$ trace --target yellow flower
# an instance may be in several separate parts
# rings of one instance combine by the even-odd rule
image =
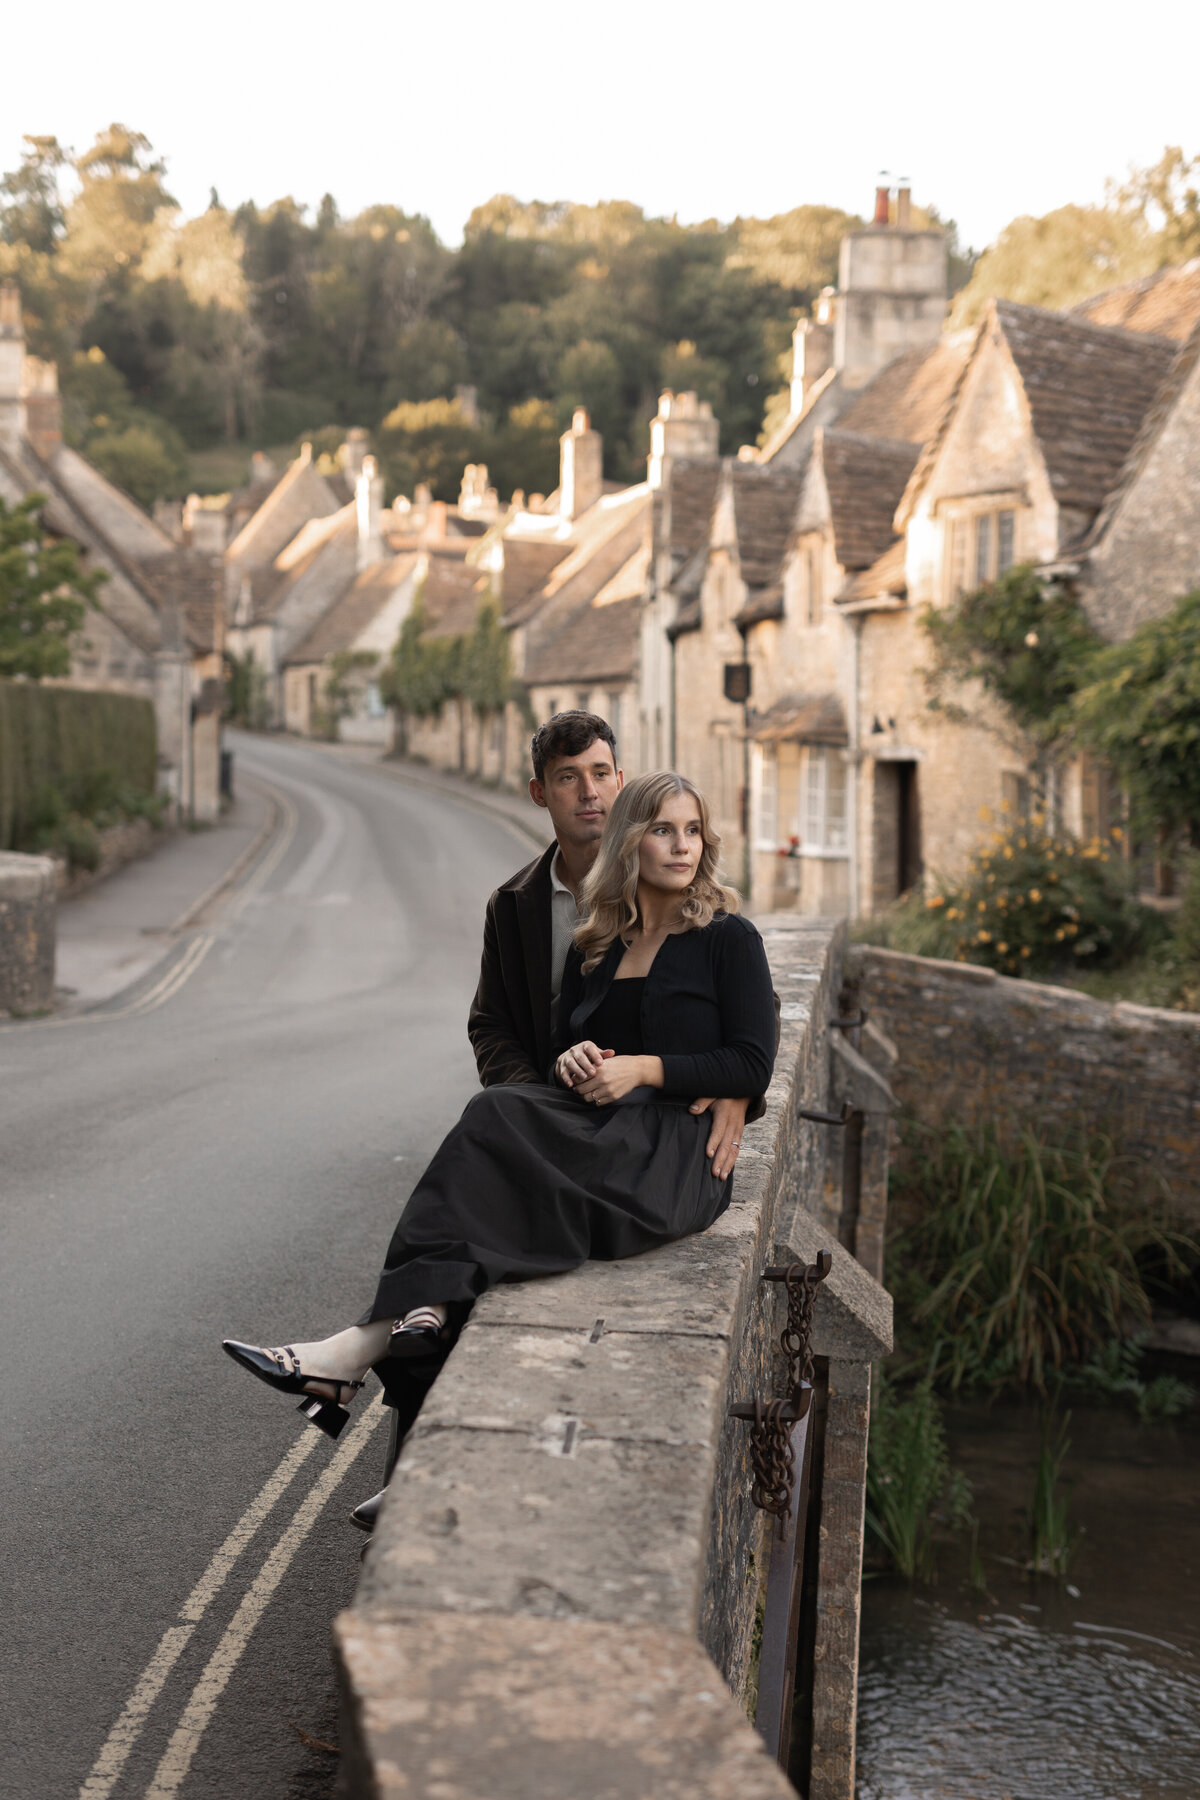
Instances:
[[[1036,904],[1041,900],[1041,891],[1037,888],[1030,889],[1029,900]]]
[[[1111,830],[1110,834],[1114,842],[1121,842],[1124,835],[1122,829],[1118,826],[1113,826]]]
[[[1008,946],[1006,942],[1000,942],[997,946],[998,953],[1005,954],[1008,950]]]
[[[1055,937],[1056,941],[1062,941],[1065,935],[1064,928],[1060,927],[1055,931]]]
[[[999,910],[1003,911],[1007,909],[1008,902],[1006,897],[1000,894],[997,898],[997,905]]]
[[[1038,812],[1034,812],[1031,817],[1031,822],[1036,829],[1041,830],[1045,824],[1045,814]]]
[[[991,823],[993,816],[992,810],[985,805],[979,808],[978,815],[982,823]]]
[[[1029,957],[1031,954],[1031,948],[1028,946],[1022,946],[1020,951],[1021,957]]]
[[[1005,845],[1003,853],[1005,858],[1009,860],[1013,859],[1013,851],[1011,846]]]
[[[1027,838],[1023,835],[1019,840],[1019,847],[1024,850],[1028,847]]]
[[[1000,804],[1000,809],[1002,813],[1006,814],[1010,812],[1011,808],[1010,803],[1007,799],[1003,799]]]
[[[932,909],[945,905],[945,900],[943,896],[935,895],[926,900],[926,907]]]
[[[980,943],[991,943],[991,933],[981,928],[977,933],[976,941]]]
[[[978,912],[982,913],[986,911],[986,901],[980,900],[977,904],[977,908]]]

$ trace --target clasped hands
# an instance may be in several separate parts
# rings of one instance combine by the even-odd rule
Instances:
[[[665,1078],[661,1058],[654,1056],[619,1056],[611,1050],[603,1050],[590,1040],[583,1040],[561,1054],[554,1068],[559,1082],[593,1105],[612,1104],[639,1086],[663,1087]],[[695,1116],[711,1111],[711,1131],[705,1148],[715,1176],[723,1181],[735,1167],[749,1102],[746,1098],[705,1098],[694,1101],[688,1109]]]

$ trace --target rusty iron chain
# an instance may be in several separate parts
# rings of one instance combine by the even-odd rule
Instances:
[[[781,1533],[786,1530],[795,1476],[795,1459],[791,1428],[807,1406],[813,1378],[813,1357],[811,1347],[812,1318],[817,1286],[829,1271],[830,1258],[825,1252],[810,1266],[795,1262],[782,1273],[787,1295],[787,1318],[779,1342],[788,1366],[787,1394],[764,1402],[756,1398],[750,1436],[750,1454],[753,1474],[752,1497],[754,1505],[777,1519]]]

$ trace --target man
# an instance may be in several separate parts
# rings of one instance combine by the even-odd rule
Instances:
[[[482,1086],[547,1082],[564,966],[578,916],[579,889],[596,858],[610,807],[623,784],[613,728],[600,716],[573,710],[557,714],[536,732],[531,743],[533,774],[528,784],[531,800],[549,813],[556,836],[547,849],[493,892],[487,906],[479,983],[467,1023]],[[733,1170],[750,1101],[746,1099],[696,1100],[689,1109],[696,1114],[711,1110],[712,1125],[706,1149],[721,1180]],[[410,1427],[441,1362],[431,1358],[428,1367],[410,1361],[387,1385],[397,1409],[394,1442]],[[365,1530],[372,1530],[383,1492],[357,1507],[350,1517]]]

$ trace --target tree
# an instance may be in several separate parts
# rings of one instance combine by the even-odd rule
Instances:
[[[384,701],[395,708],[398,716],[401,752],[407,749],[407,720],[437,716],[452,693],[456,650],[454,639],[428,640],[425,635],[427,623],[421,590],[418,590],[402,626],[389,663],[381,678],[380,693]]]
[[[1117,204],[1138,211],[1158,233],[1159,256],[1163,263],[1182,262],[1200,252],[1200,190],[1196,184],[1200,172],[1200,157],[1186,158],[1180,146],[1166,146],[1158,162],[1145,169],[1132,171],[1124,184],[1110,187],[1110,198]]]
[[[178,437],[169,426],[134,421],[122,430],[105,432],[89,437],[86,448],[89,461],[147,511],[160,496],[180,494],[186,484],[187,458]],[[168,434],[175,444],[167,442]]]
[[[386,480],[391,491],[411,493],[418,482],[426,482],[436,498],[451,500],[457,497],[463,469],[467,463],[486,461],[486,438],[482,428],[470,419],[459,401],[441,398],[419,403],[400,402],[384,419],[377,437]]]
[[[1066,205],[1040,218],[1022,216],[1011,222],[979,259],[971,279],[957,296],[951,316],[952,326],[965,326],[978,322],[990,297],[1003,297],[1022,303],[1057,309],[1075,304],[1107,288],[1152,273],[1163,260],[1159,239],[1141,210],[1120,202],[1103,206]]]
[[[1167,616],[1145,622],[1126,641],[1104,648],[1094,660],[1088,682],[1073,699],[1070,716],[1078,738],[1111,764],[1129,792],[1136,816],[1157,829],[1161,840],[1183,830],[1200,845],[1200,589],[1184,595]]]
[[[26,135],[23,141],[30,147],[23,152],[20,168],[4,175],[0,182],[0,236],[9,244],[23,244],[35,252],[51,256],[56,250],[66,222],[59,185],[59,173],[69,159],[55,137]]]
[[[494,599],[489,598],[481,604],[471,633],[463,644],[458,669],[464,697],[474,708],[479,724],[479,760],[482,773],[483,739],[482,727],[488,719],[505,709],[512,690],[512,670],[509,635],[503,624],[500,608]]]
[[[0,676],[37,679],[66,676],[70,669],[70,642],[83,625],[88,608],[97,604],[97,593],[105,577],[103,571],[82,572],[78,547],[68,541],[47,538],[40,519],[44,496],[34,493],[11,508],[0,496]]]

